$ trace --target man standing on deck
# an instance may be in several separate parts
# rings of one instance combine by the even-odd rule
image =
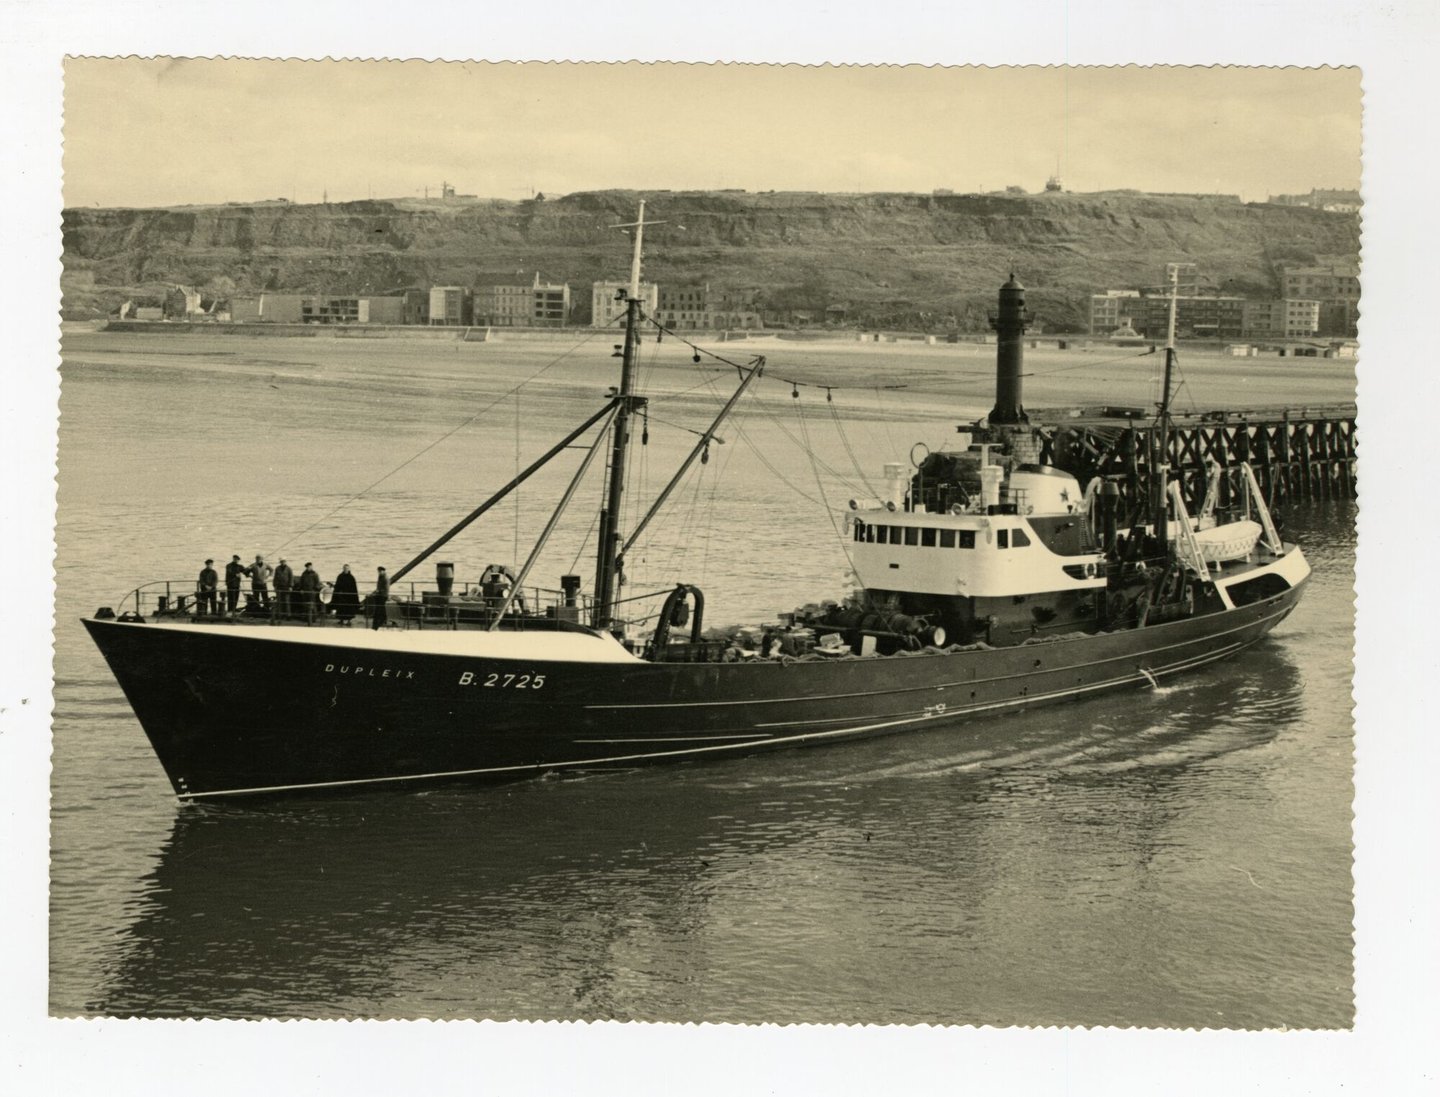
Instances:
[[[268,583],[273,571],[264,561],[262,555],[257,554],[254,563],[249,567],[245,569],[251,580],[253,596],[258,609],[267,610],[270,606],[270,600]]]
[[[246,571],[239,555],[235,554],[225,570],[227,611],[230,615],[235,613],[237,608],[240,594],[242,578]]]
[[[322,586],[320,578],[310,562],[307,562],[298,580],[299,602],[299,611],[303,613],[308,623],[312,624],[316,621],[319,609],[319,597]]]
[[[292,570],[285,559],[281,558],[278,565],[274,570],[273,577],[279,616],[285,618],[292,616],[294,609],[291,591],[294,585],[294,575]]]
[[[372,623],[372,629],[377,630],[387,623],[387,604],[389,596],[389,581],[384,566],[378,568],[376,587],[372,597],[373,608]]]
[[[206,559],[205,564],[197,579],[197,616],[217,615],[218,610],[218,599],[217,592],[219,576],[213,567],[214,559]]]

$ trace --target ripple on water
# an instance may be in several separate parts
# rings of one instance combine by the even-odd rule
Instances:
[[[489,456],[496,437],[515,437],[514,404],[332,515],[334,508],[549,360],[487,344],[436,362],[429,347],[190,347],[240,353],[244,361],[172,351],[159,365],[140,342],[109,362],[74,368],[70,350],[114,345],[67,338],[62,401],[50,927],[52,1010],[166,1016],[399,1015],[727,1020],[1210,1025],[1348,1025],[1351,1015],[1349,666],[1352,628],[1353,507],[1291,508],[1286,520],[1318,570],[1310,593],[1272,639],[1239,658],[1145,690],[820,749],[482,787],[311,797],[269,804],[177,807],[139,727],[75,619],[151,575],[188,576],[207,555],[311,551],[323,571],[403,560],[473,506],[471,486],[512,476],[514,455]],[[748,445],[731,445],[649,559],[656,590],[675,581],[673,560],[705,588],[712,619],[769,620],[776,609],[836,596],[846,565],[828,521],[781,494]],[[880,453],[954,426],[922,398],[846,401],[835,402],[850,439]],[[542,453],[558,423],[600,391],[589,359],[547,373],[547,396],[522,405],[521,450]],[[454,544],[461,575],[510,556],[554,496],[547,482]],[[563,526],[539,564],[544,574],[569,572],[593,514]],[[768,415],[751,415],[744,431],[773,462],[793,445]],[[722,469],[720,535],[705,552],[693,522]],[[652,467],[683,452],[694,437],[652,427]],[[839,435],[809,424],[826,466],[851,467]],[[709,420],[714,402],[697,391],[668,415]],[[855,486],[827,479],[827,496],[849,499]],[[149,430],[157,403],[169,410],[164,431]]]

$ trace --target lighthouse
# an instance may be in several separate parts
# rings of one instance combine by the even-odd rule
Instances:
[[[996,404],[989,415],[989,422],[994,425],[1029,423],[1022,404],[1023,335],[1026,327],[1027,317],[1024,300],[1024,288],[1012,273],[1008,281],[1000,288],[998,314],[991,320],[997,336]]]

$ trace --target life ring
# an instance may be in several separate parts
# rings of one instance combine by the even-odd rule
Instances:
[[[1086,579],[1094,579],[1097,574],[1097,568],[1094,562],[1087,562],[1084,566],[1084,574]]]

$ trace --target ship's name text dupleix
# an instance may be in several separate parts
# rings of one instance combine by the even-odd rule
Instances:
[[[414,670],[406,670],[401,668],[379,667],[349,666],[332,664],[326,664],[324,672],[371,677],[413,680],[415,676]]]

